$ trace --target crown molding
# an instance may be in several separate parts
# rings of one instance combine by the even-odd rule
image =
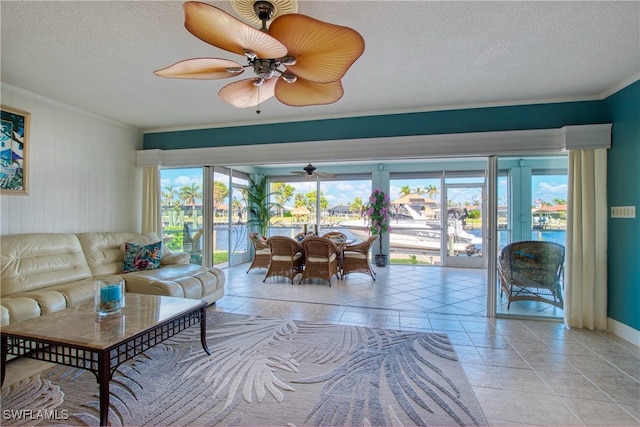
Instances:
[[[217,166],[231,166],[265,164],[280,164],[306,162],[312,160],[316,162],[340,162],[351,161],[356,162],[415,159],[415,160],[454,157],[504,156],[559,153],[567,150],[593,148],[610,148],[611,123],[600,125],[568,126],[558,129],[551,129],[412,136],[304,142],[272,144],[263,144],[251,146],[231,146],[165,150],[155,149],[137,151],[136,165],[140,167],[150,166],[183,167],[208,165]]]

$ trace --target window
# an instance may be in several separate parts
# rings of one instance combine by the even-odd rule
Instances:
[[[341,175],[331,179],[310,179],[291,177],[275,177],[271,179],[270,190],[274,195],[274,201],[281,206],[278,212],[271,218],[270,234],[293,236],[300,232],[309,231],[316,231],[320,234],[326,231],[342,229],[353,221],[360,219],[362,207],[367,201],[371,192],[371,180],[369,176],[355,175]]]
[[[183,251],[191,254],[191,263],[201,264],[201,241],[203,218],[202,202],[203,198],[203,168],[190,168],[186,169],[161,169],[161,209],[163,241],[171,251]]]

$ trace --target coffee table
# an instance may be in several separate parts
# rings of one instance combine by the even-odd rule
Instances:
[[[99,384],[100,408],[100,424],[106,426],[108,422],[109,402],[109,381],[119,365],[199,322],[201,343],[206,354],[211,354],[206,342],[206,301],[126,293],[126,305],[119,314],[100,318],[93,310],[93,304],[85,304],[48,314],[32,319],[3,327],[1,333],[1,384],[4,380],[8,355],[30,358],[89,370],[95,375]]]

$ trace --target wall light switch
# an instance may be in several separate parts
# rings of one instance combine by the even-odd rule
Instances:
[[[635,206],[619,206],[615,207],[611,207],[611,218],[636,218],[636,211]]]

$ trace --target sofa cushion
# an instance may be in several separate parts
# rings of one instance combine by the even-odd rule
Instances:
[[[95,278],[92,278],[79,281],[70,282],[53,286],[46,289],[58,292],[63,295],[66,300],[67,307],[75,306],[83,303],[92,301],[94,297],[94,285],[96,281],[102,279],[99,277]],[[107,276],[110,278],[114,276]],[[119,275],[117,279],[120,279]]]
[[[177,264],[189,264],[191,256],[188,252],[170,252],[167,256],[163,254],[161,264],[162,266]],[[167,245],[163,244],[163,248]]]
[[[124,243],[143,236],[139,233],[125,232],[93,232],[78,234],[78,238],[84,251],[88,264],[93,276],[114,275],[118,275],[122,270],[124,257],[124,253],[120,250],[120,246]]]
[[[151,270],[159,268],[162,257],[162,242],[158,241],[158,242],[142,246],[132,243],[126,242],[123,264],[122,273],[128,273],[143,270]]]
[[[1,295],[5,296],[32,291],[67,282],[91,278],[92,274],[78,238],[74,234],[56,233],[35,233],[31,234],[7,235],[1,238],[2,253],[1,258]]]
[[[7,308],[10,322],[13,323],[19,320],[23,320],[58,311],[93,300],[95,278],[91,278],[82,280],[64,283],[33,291],[16,293],[2,298],[1,305]]]
[[[148,245],[154,243],[161,242],[161,240],[156,233],[151,232],[145,235],[141,235],[129,241],[122,244],[120,248],[123,253],[126,252],[125,243],[131,243],[143,246]],[[163,259],[171,254],[171,252],[163,241],[161,254]]]
[[[27,297],[3,297],[1,301],[2,307],[2,327],[9,324],[26,320],[40,316],[42,313],[41,307],[35,299]]]

